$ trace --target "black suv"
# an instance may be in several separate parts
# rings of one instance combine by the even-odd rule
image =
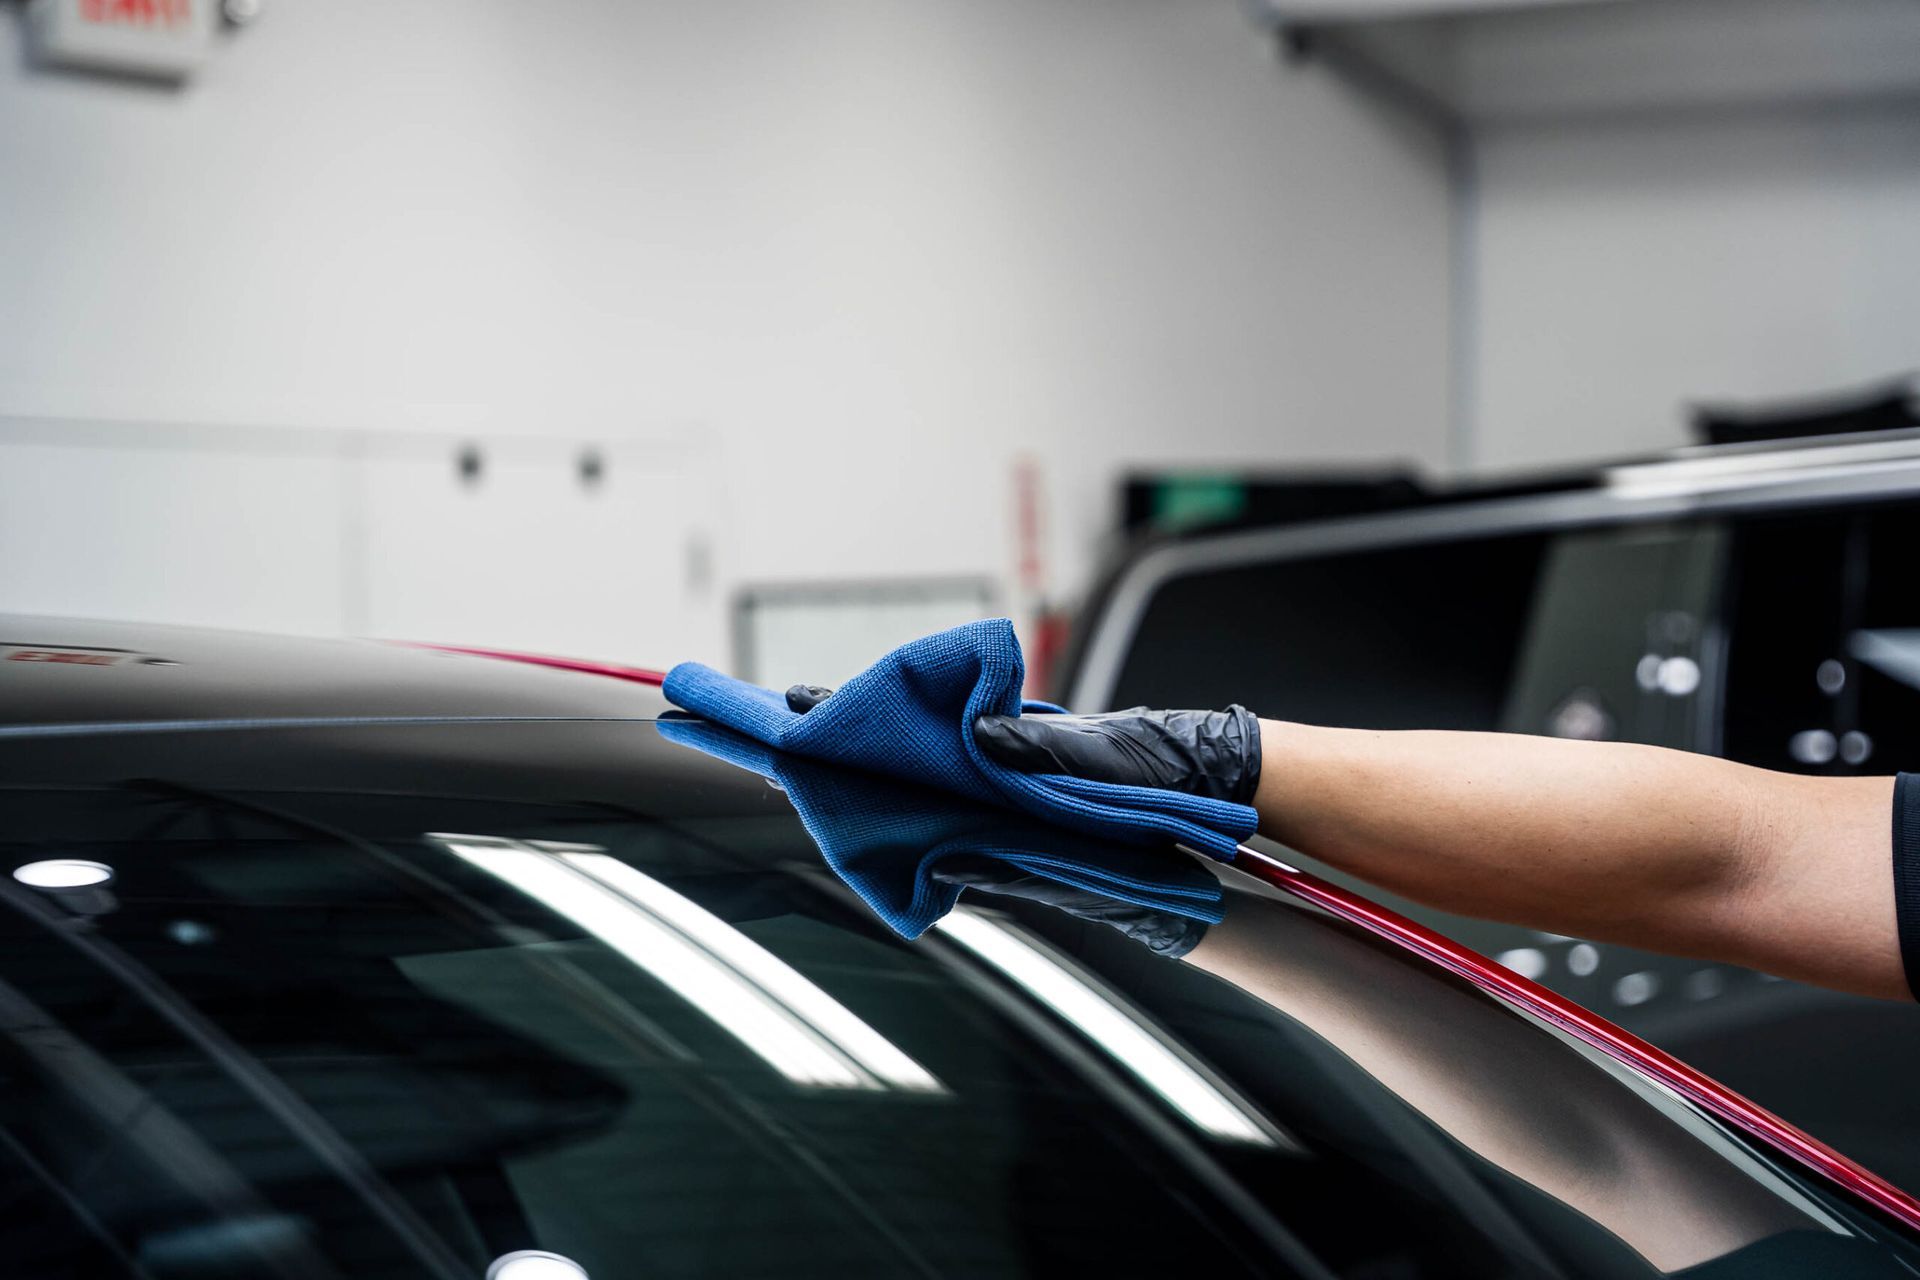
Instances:
[[[1502,730],[1661,744],[1793,772],[1841,775],[1920,770],[1920,601],[1910,566],[1920,543],[1920,431],[1769,445],[1701,448],[1512,490],[1459,491],[1385,511],[1271,527],[1216,529],[1144,544],[1121,562],[1089,605],[1056,686],[1074,710],[1243,703],[1265,716],[1352,727]],[[1394,905],[1639,1032],[1909,1186],[1920,1186],[1920,1108],[1910,1084],[1920,1060],[1920,1015],[1907,1006],[1826,993],[1754,973]]]

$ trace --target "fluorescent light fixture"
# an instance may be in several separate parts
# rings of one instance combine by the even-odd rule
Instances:
[[[34,888],[59,890],[100,886],[112,881],[114,873],[111,867],[101,862],[77,859],[55,859],[32,862],[18,867],[12,873],[16,881]]]
[[[891,1088],[941,1093],[940,1083],[843,1006],[789,966],[698,905],[593,846],[525,843],[496,837],[434,833],[428,838],[566,917],[702,1011],[789,1080],[806,1086],[877,1090]]]
[[[803,1020],[830,1043],[890,1087],[929,1092],[944,1091],[939,1081],[832,996],[739,930],[657,880],[603,852],[561,852],[554,845],[540,845],[556,851],[563,860],[663,920],[751,982],[774,1001]]]
[[[937,929],[1012,980],[1107,1052],[1154,1093],[1203,1132],[1223,1140],[1267,1146],[1278,1145],[1269,1128],[1186,1061],[1141,1020],[1010,927],[962,905],[939,922]]]

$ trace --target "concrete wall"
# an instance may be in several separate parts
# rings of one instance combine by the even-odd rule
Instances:
[[[1328,77],[1286,73],[1236,4],[1087,0],[728,0],[707,4],[491,0],[275,0],[181,91],[30,71],[10,48],[0,64],[0,533],[0,608],[465,638],[664,660],[722,654],[724,602],[742,581],[1012,573],[1014,459],[1037,458],[1047,494],[1046,547],[1056,592],[1082,585],[1127,465],[1444,458],[1447,426],[1448,189],[1438,135]],[[582,441],[613,450],[607,483],[590,493],[570,471]],[[460,486],[450,456],[465,437],[490,444],[484,484]]]
[[[1684,111],[1484,128],[1477,136],[1469,237],[1471,454],[1478,467],[1497,469],[1644,452],[1686,442],[1684,405],[1695,400],[1787,396],[1840,387],[1920,369],[1920,100],[1881,103]]]

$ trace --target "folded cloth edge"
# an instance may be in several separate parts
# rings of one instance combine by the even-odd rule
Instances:
[[[914,677],[912,650],[949,642],[955,647],[940,656],[969,652],[976,664],[958,725],[951,725],[972,778],[916,777],[912,770],[887,768],[878,762],[834,762],[852,767],[875,769],[904,781],[935,785],[975,799],[992,794],[1000,803],[1046,822],[1125,843],[1173,842],[1221,861],[1234,861],[1241,841],[1257,831],[1258,815],[1251,807],[1167,790],[1105,782],[1057,774],[1039,775],[1013,770],[991,758],[977,743],[972,725],[983,714],[1057,713],[1053,705],[1020,698],[1024,665],[1010,619],[984,619],[900,647],[846,682],[829,702],[806,713],[792,712],[779,692],[731,677],[698,662],[682,662],[669,671],[662,688],[669,701],[764,742],[806,758],[818,758],[805,742],[788,742],[789,732],[817,739],[825,725],[810,731],[808,727],[872,683]]]
[[[945,885],[934,878],[933,869],[950,858],[986,855],[1032,874],[1145,909],[1162,911],[1211,925],[1223,920],[1224,890],[1209,874],[1205,883],[1190,886],[1170,882],[1161,886],[1158,895],[1133,889],[1119,873],[1107,874],[1096,859],[1070,859],[1011,845],[987,832],[946,839],[921,855],[915,865],[912,897],[903,915],[924,922],[909,930],[875,907],[876,913],[898,936],[914,940],[953,909],[961,894],[959,886]],[[664,737],[777,784],[783,753],[736,730],[702,718],[658,721],[657,727]],[[1033,828],[1078,841],[1095,839],[1016,809],[1009,815]],[[816,844],[823,838],[805,811],[795,803],[796,815]],[[822,771],[844,768],[801,757],[789,757],[795,764]],[[886,785],[905,785],[882,779],[868,778]],[[955,799],[956,806],[974,803]]]

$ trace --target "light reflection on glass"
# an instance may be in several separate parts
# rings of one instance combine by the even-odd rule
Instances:
[[[1650,971],[1640,971],[1625,975],[1616,981],[1612,990],[1613,998],[1618,1004],[1629,1007],[1645,1003],[1659,993],[1661,983],[1658,975]]]
[[[500,879],[577,924],[706,1014],[781,1074],[798,1084],[831,1088],[942,1091],[939,1082],[827,994],[733,928],[670,889],[591,846],[555,845],[546,848],[497,837],[434,833],[428,837],[476,867]]]
[[[1596,972],[1600,963],[1600,953],[1597,947],[1587,943],[1579,943],[1569,949],[1566,960],[1569,971],[1574,975],[1582,977],[1589,976]]]
[[[107,865],[96,861],[76,859],[53,859],[28,863],[16,868],[12,873],[16,881],[34,888],[49,889],[72,889],[103,885],[113,880],[113,869]]]
[[[934,926],[942,933],[1005,975],[1107,1052],[1161,1099],[1201,1130],[1219,1139],[1267,1146],[1277,1145],[1273,1136],[1246,1107],[1236,1102],[1179,1056],[1135,1016],[1020,935],[989,916],[961,906]]]
[[[1856,631],[1848,639],[1848,649],[1852,656],[1886,676],[1914,688],[1920,688],[1920,629],[1880,629]]]
[[[1726,980],[1723,974],[1715,969],[1700,969],[1689,975],[1684,984],[1685,993],[1690,1000],[1711,1000],[1722,994],[1726,987]]]
[[[518,1250],[493,1260],[487,1271],[485,1280],[588,1280],[587,1272],[578,1264],[562,1255],[542,1250]]]
[[[938,1092],[943,1087],[927,1071],[826,992],[736,928],[655,879],[603,852],[539,842],[567,862],[671,925],[800,1018],[872,1074],[894,1088]]]
[[[1495,958],[1498,962],[1522,976],[1531,979],[1539,979],[1545,975],[1549,966],[1548,958],[1544,952],[1536,948],[1516,948],[1499,953]]]
[[[1698,689],[1701,679],[1699,664],[1687,656],[1674,656],[1661,660],[1657,674],[1657,684],[1661,691],[1671,696],[1680,697],[1689,696]]]

